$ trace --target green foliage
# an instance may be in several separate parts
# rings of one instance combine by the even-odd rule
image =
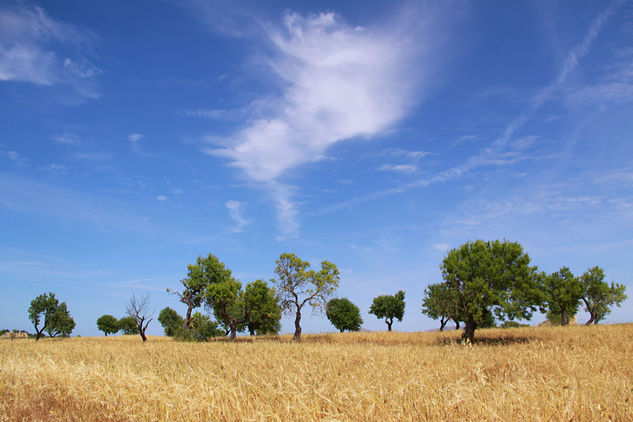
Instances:
[[[326,306],[326,315],[328,319],[340,332],[349,331],[359,331],[363,321],[361,317],[359,308],[346,298],[334,298],[329,301]]]
[[[174,335],[176,331],[179,327],[183,327],[184,321],[182,317],[174,310],[168,307],[166,307],[159,312],[158,320],[164,328],[165,335],[170,337]]]
[[[551,274],[552,275],[541,274],[544,296],[544,309],[547,309],[549,315],[557,314],[561,325],[568,325],[570,316],[571,318],[577,313],[583,291],[582,285],[579,279],[575,277],[567,267],[563,267],[558,271]]]
[[[54,337],[58,336],[67,337],[69,336],[76,325],[68,310],[65,302],[61,302],[53,314],[51,318],[51,323],[46,327],[46,331],[50,337]]]
[[[251,335],[266,335],[277,334],[281,328],[281,311],[275,289],[268,286],[266,282],[262,280],[257,280],[246,285],[244,292],[244,299],[247,312],[247,317],[245,325]]]
[[[209,316],[197,312],[192,315],[192,321],[190,326],[186,330],[181,326],[176,329],[174,333],[174,339],[178,341],[187,341],[202,342],[207,341],[211,338],[226,335],[225,331],[221,330],[216,322],[211,320]]]
[[[369,311],[370,314],[374,314],[379,319],[385,318],[385,321],[388,327],[388,331],[392,331],[392,324],[395,317],[398,321],[402,321],[405,307],[405,301],[404,303],[405,293],[401,290],[392,296],[388,295],[382,295],[375,298],[374,299]]]
[[[440,319],[440,331],[442,331],[449,320],[459,321],[466,319],[460,316],[457,294],[455,290],[450,287],[447,283],[430,284],[425,290],[422,305],[422,313],[433,319]]]
[[[52,338],[58,335],[66,336],[70,335],[75,326],[75,323],[67,309],[65,302],[59,303],[54,294],[50,292],[38,296],[32,301],[28,311],[30,320],[34,325],[36,332],[36,340],[38,340],[45,330]],[[39,325],[43,318],[43,325],[40,329]]]
[[[528,327],[531,325],[527,324],[522,324],[516,321],[504,321],[503,323],[499,325],[499,328],[513,328]]]
[[[175,292],[179,297],[181,302],[187,305],[187,312],[185,318],[185,325],[188,326],[192,323],[192,313],[193,309],[200,307],[206,299],[208,287],[212,284],[218,284],[227,281],[232,278],[231,273],[215,255],[210,254],[206,257],[199,256],[195,264],[187,266],[187,277],[181,281],[183,288],[183,292]]]
[[[104,332],[105,336],[109,334],[114,334],[120,330],[117,319],[111,315],[104,315],[97,319],[97,326],[100,331]]]
[[[596,324],[611,312],[610,306],[615,305],[619,306],[627,297],[625,294],[625,286],[620,284],[612,283],[610,285],[603,281],[605,277],[604,272],[599,266],[591,268],[580,277],[580,283],[582,287],[582,296],[581,298],[585,305],[585,310],[590,314],[590,318],[586,325],[593,323]]]
[[[315,310],[324,310],[328,300],[339,285],[340,278],[338,269],[335,264],[325,261],[321,261],[321,269],[317,271],[309,269],[310,265],[307,261],[302,260],[294,254],[283,253],[276,262],[275,272],[278,278],[274,281],[276,285],[276,290],[279,295],[280,305],[283,311],[295,315],[295,326],[294,341],[300,341],[301,329],[300,323],[302,307],[307,303]]]
[[[544,300],[536,267],[530,266],[530,258],[522,249],[521,245],[515,242],[487,241],[478,240],[474,242],[468,242],[458,248],[451,250],[444,259],[441,268],[444,280],[457,296],[457,303],[460,310],[460,317],[466,324],[462,338],[472,341],[476,327],[488,324],[494,315],[499,319],[529,319]]]
[[[212,308],[217,319],[228,328],[231,339],[235,341],[237,332],[241,325],[246,322],[246,315],[245,302],[241,288],[241,283],[233,278],[230,278],[221,282],[208,285],[205,299],[208,306]]]
[[[136,323],[136,318],[128,316],[123,318],[119,319],[117,324],[121,332],[125,335],[129,335],[138,334],[138,327]]]

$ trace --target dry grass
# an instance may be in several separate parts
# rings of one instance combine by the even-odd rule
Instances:
[[[369,333],[309,335],[302,344],[291,344],[286,337],[239,343],[213,342],[202,344],[178,343],[162,338],[151,338],[143,345],[139,337],[81,338],[62,340],[6,340],[0,342],[0,420],[51,421],[56,420],[108,421],[192,420],[498,420],[589,421],[602,420],[633,421],[633,324],[612,326],[528,328],[477,331],[480,342],[472,346],[463,346],[456,341],[459,333]]]

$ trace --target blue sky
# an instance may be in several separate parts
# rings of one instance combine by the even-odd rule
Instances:
[[[74,334],[97,335],[95,320],[104,313],[122,316],[129,296],[148,294],[156,313],[167,305],[183,313],[185,308],[164,289],[176,287],[198,255],[216,254],[243,283],[274,276],[275,261],[282,252],[293,252],[317,266],[323,258],[337,264],[342,274],[338,297],[347,297],[360,307],[368,330],[385,329],[385,323],[366,313],[374,296],[406,291],[405,318],[394,329],[413,331],[436,328],[439,324],[419,313],[424,287],[441,280],[439,265],[448,250],[470,240],[503,238],[521,243],[537,266],[548,273],[567,265],[577,276],[596,264],[605,269],[608,280],[625,284],[630,297],[633,293],[633,3],[629,1],[445,2],[299,2],[113,1],[105,3],[61,0],[53,2],[3,1],[0,12],[0,287],[3,299],[0,327],[32,330],[26,310],[34,296],[49,290],[65,301],[78,324]],[[324,315],[303,318],[304,332],[333,331]],[[633,321],[631,298],[608,317],[608,323]],[[154,321],[149,332],[160,335],[161,327]],[[290,320],[283,319],[283,332],[292,331]]]

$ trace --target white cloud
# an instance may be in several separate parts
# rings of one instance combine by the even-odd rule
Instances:
[[[285,31],[273,30],[268,33],[277,55],[268,61],[270,67],[283,83],[284,91],[282,97],[267,99],[276,105],[277,112],[253,122],[226,141],[226,147],[206,150],[211,154],[232,159],[231,165],[242,169],[251,179],[261,182],[269,182],[277,179],[287,170],[300,164],[313,161],[324,153],[329,146],[346,139],[376,135],[384,131],[405,115],[415,93],[415,77],[408,67],[415,53],[407,39],[396,33],[388,34],[347,26],[335,13],[322,13],[317,16],[303,17],[297,14],[288,14],[285,18]]]
[[[450,245],[445,243],[437,243],[433,245],[433,248],[439,251],[447,251],[450,247]]]
[[[391,171],[405,173],[409,174],[417,172],[418,168],[417,166],[410,164],[385,164],[381,166],[380,165],[379,170],[384,171]]]
[[[514,143],[509,142],[515,135],[555,93],[561,90],[571,72],[578,66],[579,60],[589,52],[593,44],[606,22],[619,6],[619,2],[614,2],[593,19],[582,42],[569,51],[563,63],[562,69],[552,83],[539,90],[530,100],[526,109],[506,125],[501,135],[494,140],[491,145],[483,150],[478,154],[471,156],[462,164],[440,172],[435,175],[383,190],[370,193],[366,195],[348,199],[339,203],[329,205],[319,210],[313,211],[312,215],[319,215],[333,212],[373,200],[396,194],[400,194],[418,188],[427,187],[433,184],[453,180],[482,166],[491,166],[508,165],[532,158],[527,156],[520,155],[517,151],[507,151],[508,144],[512,147],[519,150],[527,148],[535,139],[524,138]]]
[[[144,135],[138,133],[134,133],[129,135],[128,136],[128,140],[133,143],[137,142],[145,137],[144,136]]]
[[[158,195],[157,197],[156,195],[156,200],[161,201],[166,201],[167,199],[167,197],[163,195]]]
[[[408,15],[397,22],[391,22],[389,28],[364,28],[348,26],[337,14],[331,12],[305,17],[292,12],[285,16],[283,29],[269,27],[266,33],[273,52],[266,63],[279,83],[280,95],[254,99],[253,104],[267,104],[268,113],[254,119],[238,132],[219,142],[217,138],[210,138],[211,142],[220,145],[206,149],[207,154],[228,158],[231,166],[238,168],[249,178],[270,188],[277,203],[277,214],[283,237],[298,230],[297,204],[292,201],[289,190],[281,186],[280,178],[289,170],[302,164],[322,160],[329,147],[343,140],[371,137],[385,132],[406,115],[410,107],[421,96],[421,87],[431,69],[437,66],[437,59],[420,65],[418,59],[428,53],[441,37],[436,32],[431,36],[421,31],[430,31],[429,23],[433,21],[430,11],[414,18]],[[412,152],[419,158],[422,152]],[[263,107],[252,105],[257,111]]]
[[[63,133],[52,137],[53,140],[57,143],[71,145],[79,145],[79,141],[78,137],[74,134],[66,132]]]
[[[102,72],[83,55],[92,37],[88,32],[81,31],[70,25],[56,21],[48,16],[42,8],[25,6],[20,1],[0,8],[0,81],[14,81],[27,82],[45,86],[60,84],[68,84],[83,97],[94,98],[99,96],[93,77]]]
[[[246,203],[234,200],[230,200],[225,203],[226,208],[229,210],[229,214],[231,218],[237,225],[231,230],[237,233],[242,232],[244,227],[251,223],[243,217],[243,214]]]

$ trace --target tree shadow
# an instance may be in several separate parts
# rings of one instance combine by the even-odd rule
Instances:
[[[497,336],[476,337],[472,343],[462,340],[461,337],[448,337],[438,338],[436,344],[439,345],[468,345],[466,344],[489,346],[505,346],[515,344],[526,344],[538,339],[534,336],[525,336],[503,335]]]

